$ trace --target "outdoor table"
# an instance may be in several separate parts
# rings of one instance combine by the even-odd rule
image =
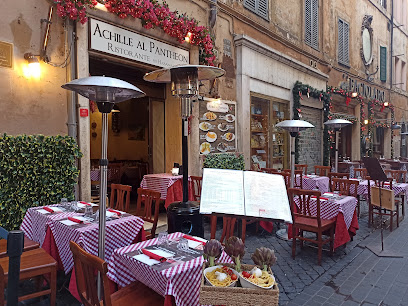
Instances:
[[[310,175],[303,175],[302,177],[302,181],[303,189],[309,190],[313,190],[318,189],[322,194],[329,191],[329,178],[324,176]],[[298,174],[296,177],[296,185],[299,185],[300,176]]]
[[[357,193],[359,196],[361,195],[365,196],[368,195],[368,180],[365,180],[353,178],[349,180],[355,180],[359,181],[359,184],[357,188]],[[354,193],[354,185],[351,185],[350,188],[350,192],[353,193]],[[370,186],[372,186],[376,183],[374,181],[370,180]]]
[[[356,211],[357,199],[351,196],[346,196],[339,199],[321,200],[320,203],[320,218],[329,220],[334,219],[336,222],[334,244],[334,249],[350,241],[350,236],[356,234],[356,232],[359,228]],[[317,212],[316,199],[311,198],[310,203],[311,212],[314,216]],[[288,237],[292,239],[292,225],[289,225],[288,230]],[[295,203],[298,207],[299,198],[295,198]]]
[[[158,174],[150,174],[144,175],[142,181],[140,185],[141,188],[153,190],[159,192],[160,192],[162,200],[166,200],[168,188],[174,184],[177,180],[182,179],[183,175],[173,176],[172,174],[166,173],[160,173]]]
[[[174,298],[176,305],[185,306],[199,305],[199,296],[202,274],[202,266],[204,262],[203,256],[199,256],[194,259],[172,267],[160,271],[137,260],[132,257],[136,250],[157,244],[157,238],[117,249],[113,253],[109,261],[108,272],[108,277],[119,286],[124,287],[137,280],[146,285],[161,295],[165,297],[165,305],[171,305],[172,296]],[[232,262],[229,256],[224,251],[218,262]],[[169,239],[175,239],[181,237],[183,233],[173,233],[168,236]]]

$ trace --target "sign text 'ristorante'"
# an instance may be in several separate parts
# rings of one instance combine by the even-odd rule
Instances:
[[[90,49],[133,60],[149,64],[160,67],[170,67],[176,65],[189,64],[189,51],[184,49],[173,46],[162,42],[110,24],[94,19],[90,19]]]

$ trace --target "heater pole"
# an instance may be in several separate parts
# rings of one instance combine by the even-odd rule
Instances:
[[[335,173],[338,173],[338,141],[339,131],[337,128],[335,131],[335,143],[336,141],[335,150]]]
[[[188,140],[188,119],[183,117],[182,122],[182,154],[183,184],[183,203],[186,203],[189,199],[188,177]]]

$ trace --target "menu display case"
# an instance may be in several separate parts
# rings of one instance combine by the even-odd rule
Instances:
[[[279,122],[287,119],[288,113],[287,104],[273,101],[270,99],[253,96],[251,98],[251,137],[250,141],[251,151],[251,169],[256,171],[265,168],[283,169],[288,167],[288,137],[286,132],[274,126]]]

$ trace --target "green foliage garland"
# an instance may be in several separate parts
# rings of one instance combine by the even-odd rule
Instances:
[[[242,154],[230,153],[222,153],[220,154],[210,154],[205,157],[203,165],[204,168],[229,169],[236,170],[244,170],[245,168],[245,164],[244,157]]]
[[[303,100],[303,96],[312,97],[324,102],[323,103],[324,116],[323,121],[327,121],[329,119],[331,106],[331,101],[330,94],[322,90],[318,90],[308,85],[303,84],[299,81],[297,81],[294,86],[292,91],[293,95],[293,120],[302,120],[301,107],[300,100]],[[323,137],[323,165],[329,165],[330,151],[330,137],[328,128],[324,126]],[[296,137],[295,142],[295,163],[299,163],[299,154],[300,154],[298,149],[299,145],[299,137]]]
[[[75,167],[75,159],[82,157],[78,146],[73,138],[68,136],[54,136],[32,135],[11,136],[4,134],[0,138],[0,225],[8,230],[18,229],[27,209],[34,206],[39,206],[57,203],[63,198],[74,199],[74,187],[80,171]]]

